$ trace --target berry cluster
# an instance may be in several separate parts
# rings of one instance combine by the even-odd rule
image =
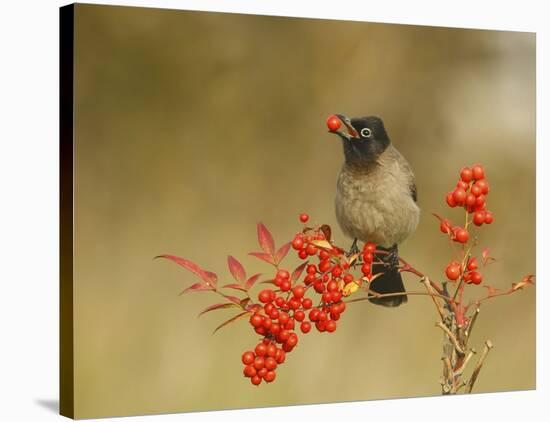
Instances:
[[[494,219],[493,213],[486,209],[486,199],[489,192],[489,185],[487,181],[484,168],[481,165],[477,164],[470,167],[464,167],[460,172],[460,177],[454,190],[449,192],[446,196],[446,201],[447,205],[453,208],[458,207],[463,207],[466,212],[466,223],[464,227],[458,226],[453,226],[450,220],[440,218],[440,231],[448,235],[453,241],[466,245],[470,239],[470,235],[468,228],[471,223],[477,226],[485,224],[491,224]],[[480,284],[483,279],[482,275],[477,271],[478,267],[478,263],[476,257],[469,257],[469,250],[463,249],[463,258],[461,262],[453,261],[448,264],[445,270],[445,274],[448,280],[455,281],[460,279],[469,284]]]
[[[291,245],[301,260],[315,259],[316,263],[304,262],[292,275],[285,269],[278,268],[272,283],[277,289],[264,289],[258,293],[258,300],[262,305],[257,307],[255,313],[248,319],[256,333],[264,337],[254,351],[244,353],[242,360],[245,365],[244,374],[254,385],[258,385],[262,379],[268,382],[273,381],[276,367],[284,361],[284,353],[291,352],[298,343],[297,327],[302,334],[308,334],[314,326],[318,332],[333,333],[337,328],[337,322],[346,309],[346,303],[342,300],[359,289],[363,280],[357,280],[350,270],[350,261],[343,250],[330,244],[330,234],[323,232],[323,227],[304,227],[303,231],[295,235]],[[371,267],[374,259],[375,245],[367,242],[362,254],[363,262],[361,269],[362,273],[367,281],[371,274]],[[318,304],[314,305],[313,299],[305,296],[308,291],[317,295]],[[309,218],[308,214],[301,214],[299,218],[302,223],[307,223]],[[305,268],[306,272],[301,283],[296,282]]]
[[[480,226],[484,224],[491,224],[494,219],[493,213],[486,209],[486,198],[489,192],[489,185],[485,177],[485,170],[481,165],[477,164],[471,167],[464,167],[460,173],[460,177],[454,190],[447,193],[446,198],[447,205],[453,208],[459,206],[463,207],[468,213],[472,215],[472,221],[476,226]],[[448,220],[442,220],[440,227],[441,231],[450,235],[453,240],[463,244],[469,241],[469,233],[466,228],[458,226],[453,227]]]

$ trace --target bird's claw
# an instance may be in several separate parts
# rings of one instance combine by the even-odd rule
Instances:
[[[346,256],[349,257],[359,253],[360,251],[360,250],[357,244],[357,239],[354,239],[354,240],[349,251],[349,252],[346,253]]]

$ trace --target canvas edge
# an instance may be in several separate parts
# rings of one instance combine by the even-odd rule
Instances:
[[[59,348],[59,414],[74,419],[74,331],[73,298],[73,192],[74,146],[73,142],[74,92],[74,3],[59,8],[59,90],[60,112],[59,128],[60,132],[59,147],[59,223],[60,249],[59,320],[60,337]]]

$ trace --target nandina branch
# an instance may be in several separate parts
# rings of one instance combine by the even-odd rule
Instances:
[[[436,322],[436,326],[442,329],[446,334],[453,344],[457,352],[463,355],[465,354],[464,350],[463,350],[454,334],[452,333],[446,325],[441,322]]]
[[[471,392],[476,381],[478,377],[487,356],[490,351],[493,347],[492,341],[488,340],[485,343],[485,345],[484,350],[475,368],[467,387],[467,393],[471,393]]]

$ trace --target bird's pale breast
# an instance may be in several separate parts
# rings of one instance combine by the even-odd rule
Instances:
[[[420,210],[411,195],[412,173],[403,171],[405,166],[408,170],[408,165],[397,151],[389,151],[393,156],[380,159],[377,165],[364,170],[344,165],[338,179],[335,205],[337,219],[342,230],[348,236],[365,242],[369,241],[385,247],[390,247],[394,244],[399,244],[415,231],[419,220]]]

